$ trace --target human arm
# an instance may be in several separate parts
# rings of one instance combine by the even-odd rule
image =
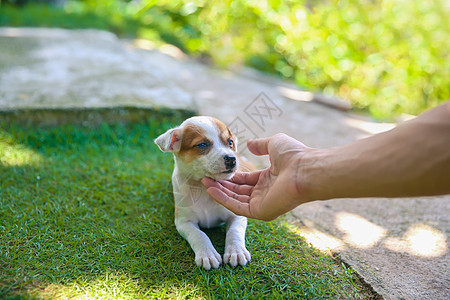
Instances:
[[[316,149],[307,157],[308,165],[302,168],[303,173],[302,180],[309,189],[308,195],[311,199],[316,200],[348,197],[352,198],[365,197],[398,197],[434,195],[450,193],[450,101],[441,105],[409,121],[400,124],[393,129],[355,142],[344,146],[330,149]]]
[[[207,179],[203,181],[209,192],[217,201],[238,214],[266,220],[271,220],[299,205],[309,201],[348,197],[400,197],[433,195],[450,193],[450,102],[447,102],[413,119],[401,124],[392,130],[369,137],[344,146],[327,149],[315,149],[307,147],[294,139],[281,134],[268,138],[249,141],[248,146],[251,152],[258,155],[270,154],[271,166],[267,169],[251,173],[239,173],[229,182],[217,182]]]

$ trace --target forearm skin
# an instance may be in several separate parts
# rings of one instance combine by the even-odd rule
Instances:
[[[305,157],[299,178],[309,200],[319,200],[348,197],[401,197],[445,194],[450,193],[450,101],[414,119],[401,124],[392,130],[369,137],[341,147],[313,150]]]

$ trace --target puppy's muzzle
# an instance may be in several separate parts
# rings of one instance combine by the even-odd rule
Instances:
[[[226,172],[227,172],[231,173],[232,171],[236,166],[236,157],[227,155],[225,157],[224,155],[225,166],[227,170]]]

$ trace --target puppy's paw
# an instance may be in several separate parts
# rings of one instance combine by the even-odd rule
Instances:
[[[223,259],[225,264],[229,263],[232,267],[236,267],[238,264],[242,266],[245,266],[251,260],[251,256],[249,252],[245,247],[244,245],[232,245],[234,246],[230,246],[226,247],[225,252]]]
[[[210,270],[212,266],[212,268],[219,268],[220,264],[222,263],[222,259],[218,252],[213,248],[211,249],[205,249],[196,253],[195,257],[195,261],[197,265],[197,266],[202,267],[206,270]]]

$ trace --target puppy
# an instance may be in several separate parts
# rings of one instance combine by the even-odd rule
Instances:
[[[207,270],[219,267],[223,259],[213,246],[209,238],[200,228],[209,228],[216,227],[224,223],[227,223],[225,247],[223,262],[234,267],[238,265],[244,266],[250,261],[251,257],[245,246],[245,234],[247,223],[247,218],[236,215],[218,203],[207,194],[206,189],[201,183],[201,179],[206,176],[219,180],[230,179],[239,168],[240,160],[237,154],[237,142],[236,138],[226,125],[213,117],[200,116],[187,119],[179,127],[169,130],[157,138],[155,142],[163,152],[170,152],[174,154],[175,165],[172,180],[175,205],[175,224],[178,231],[189,243],[195,254],[195,261],[197,265]]]

